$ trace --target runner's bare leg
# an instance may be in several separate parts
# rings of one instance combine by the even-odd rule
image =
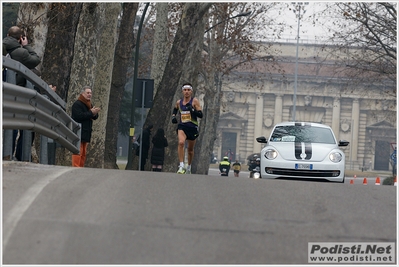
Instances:
[[[178,154],[179,162],[184,162],[184,148],[186,137],[186,136],[183,130],[178,130]]]
[[[194,155],[194,148],[196,141],[197,140],[187,140],[188,144],[187,150],[188,154],[188,165],[191,165]]]

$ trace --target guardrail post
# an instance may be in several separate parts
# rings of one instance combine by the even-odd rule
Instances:
[[[46,136],[42,135],[40,135],[40,163],[43,164],[48,164],[48,138]]]
[[[28,80],[26,80],[26,84],[25,87],[27,88],[34,89],[34,85]]]
[[[48,139],[48,145],[47,143],[48,151],[48,164],[51,165],[55,165],[56,148],[57,144],[53,139],[49,138]]]
[[[31,162],[31,155],[32,137],[32,131],[26,130],[22,130],[24,131],[20,131],[20,133],[23,132],[22,137],[22,156],[21,161],[26,161]],[[21,139],[21,136],[20,137]]]
[[[16,84],[16,72],[10,69],[7,69],[6,72],[6,81],[13,84]]]
[[[13,130],[4,130],[3,135],[3,160],[12,160],[13,156],[12,145],[15,140],[13,140]]]

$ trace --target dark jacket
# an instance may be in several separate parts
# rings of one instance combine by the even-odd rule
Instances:
[[[18,40],[10,36],[8,36],[3,39],[3,46],[9,54],[12,59],[17,61],[21,63],[25,66],[30,69],[34,69],[38,65],[39,65],[41,61],[39,57],[33,49],[29,44],[22,47]],[[20,75],[17,75],[16,80],[18,85],[25,86],[27,80]]]
[[[219,169],[223,177],[224,176],[228,176],[228,175],[230,168],[230,162],[226,160],[222,160],[224,161],[221,161],[219,165]]]
[[[142,158],[147,159],[150,146],[151,131],[152,127],[147,127],[147,128],[143,130],[142,138],[141,135],[139,138],[143,140],[139,141],[139,145],[141,142],[142,150],[141,152]],[[136,156],[139,156],[140,150],[141,149],[137,149],[136,152]]]
[[[252,163],[248,166],[248,170],[250,171],[254,171],[256,167],[259,167],[260,169],[260,161],[258,165],[256,162],[256,161]]]
[[[78,100],[76,100],[73,105],[72,108],[72,119],[81,124],[82,129],[81,130],[81,141],[84,142],[90,142],[92,133],[92,124],[94,119],[95,121],[98,117],[98,114],[94,115],[93,114],[87,106],[82,102]]]
[[[163,137],[154,136],[152,139],[153,146],[151,154],[151,164],[156,165],[163,165],[164,163],[165,151],[165,147],[169,146],[168,145],[168,143],[166,137],[162,136]]]

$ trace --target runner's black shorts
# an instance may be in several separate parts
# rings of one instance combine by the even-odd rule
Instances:
[[[178,124],[178,126],[176,132],[179,130],[183,130],[186,136],[187,136],[187,140],[195,140],[199,135],[198,126],[194,127],[189,127],[182,124]]]
[[[239,173],[241,171],[237,170],[234,170],[234,173]]]

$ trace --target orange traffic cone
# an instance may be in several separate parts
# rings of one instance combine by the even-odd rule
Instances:
[[[352,178],[350,181],[350,184],[354,184],[354,180]]]
[[[394,186],[397,186],[397,177],[395,175],[394,182]]]
[[[375,183],[375,185],[380,185],[380,177],[377,177]]]
[[[363,185],[367,185],[367,178],[364,178],[363,181]]]

